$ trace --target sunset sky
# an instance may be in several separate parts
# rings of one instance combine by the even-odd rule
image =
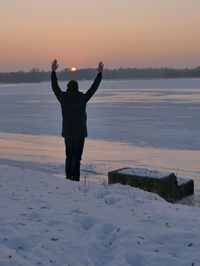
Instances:
[[[200,0],[70,0],[0,0],[0,31],[1,35],[0,42],[0,72],[23,70],[29,70],[33,68],[48,70],[52,59],[57,58],[60,64],[60,69],[74,66],[78,68],[95,67],[99,61],[104,61],[106,68],[131,67],[160,67],[164,66],[173,67],[194,67],[200,65]]]

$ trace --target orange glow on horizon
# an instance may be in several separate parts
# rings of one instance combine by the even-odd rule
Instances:
[[[166,1],[154,0],[130,1],[132,0],[102,0],[101,2],[88,0],[84,1],[78,1],[79,5],[74,1],[59,0],[59,5],[54,1],[45,0],[41,1],[37,0],[35,1],[17,0],[19,1],[2,1],[1,8],[2,11],[0,29],[1,33],[0,54],[1,63],[0,67],[0,71],[6,71],[29,70],[33,68],[38,68],[44,70],[50,70],[52,58],[57,58],[59,63],[59,70],[67,66],[76,65],[80,68],[94,67],[102,60],[107,68],[130,67],[145,67],[149,66],[156,67],[164,66],[168,67],[194,67],[199,65],[200,59],[199,51],[200,43],[199,27],[200,23],[200,18],[199,14],[200,6],[200,0],[195,0],[191,1],[185,0],[178,1],[170,0]],[[78,70],[74,67],[68,70],[74,72]],[[66,10],[70,11],[66,17]],[[99,9],[102,13],[99,18]],[[73,18],[76,13],[76,19]]]

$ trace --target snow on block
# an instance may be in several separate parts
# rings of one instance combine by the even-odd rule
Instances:
[[[192,194],[192,183],[190,179],[189,186],[191,188],[188,188],[188,182],[184,182],[180,185],[175,174],[168,172],[162,172],[154,170],[151,170],[143,168],[124,168],[115,170],[108,173],[108,184],[120,183],[126,185],[128,185],[142,189],[146,191],[155,193],[157,194],[169,202],[173,202],[184,197],[186,192]],[[194,192],[194,186],[193,189]]]

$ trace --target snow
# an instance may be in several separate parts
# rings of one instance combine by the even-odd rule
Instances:
[[[179,177],[177,179],[178,185],[181,185],[186,183],[192,179],[185,178]]]
[[[158,178],[158,179],[166,177],[170,175],[171,174],[170,172],[166,172],[154,170],[152,170],[144,168],[125,168],[127,169],[122,169],[118,171],[118,173],[128,175],[132,175],[148,177],[153,178]]]
[[[97,266],[108,265],[112,266],[133,265],[171,266],[198,265],[200,258],[199,248],[200,238],[200,231],[199,227],[200,215],[199,208],[181,205],[171,204],[163,200],[157,195],[134,188],[118,184],[110,186],[101,183],[97,184],[90,182],[75,182],[36,171],[1,165],[0,176],[0,266],[15,265],[20,266],[43,265],[57,265],[61,266],[74,265],[93,265]]]
[[[199,79],[169,79],[159,80],[103,81],[99,89],[88,105],[88,127],[90,139],[86,139],[81,169],[81,182],[77,183],[64,179],[64,142],[60,136],[61,126],[61,118],[60,107],[51,90],[50,83],[30,84],[0,85],[0,114],[1,121],[0,144],[0,266],[58,265],[63,266],[102,265],[118,266],[131,265],[140,266],[199,265],[200,219],[199,207],[200,203],[200,148],[199,135],[200,125],[199,121],[200,95]],[[119,184],[107,187],[107,172],[126,167],[145,169],[153,169],[160,172],[174,172],[180,181],[183,176],[195,180],[195,195],[182,199],[180,204],[172,205],[157,195]],[[92,81],[80,81],[80,87],[84,90],[89,87]],[[61,88],[66,89],[66,82],[60,82]]]

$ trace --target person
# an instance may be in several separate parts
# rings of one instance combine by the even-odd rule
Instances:
[[[85,139],[87,136],[87,120],[86,107],[87,103],[91,98],[98,88],[102,79],[102,75],[104,64],[100,62],[97,69],[98,73],[93,83],[86,93],[79,92],[78,82],[74,80],[68,82],[66,91],[62,91],[59,86],[57,80],[56,71],[58,67],[58,63],[56,59],[52,62],[51,84],[53,91],[59,102],[60,102],[62,114],[62,137],[64,137],[66,158],[65,163],[65,168],[66,178],[76,181],[80,181],[80,168]]]

